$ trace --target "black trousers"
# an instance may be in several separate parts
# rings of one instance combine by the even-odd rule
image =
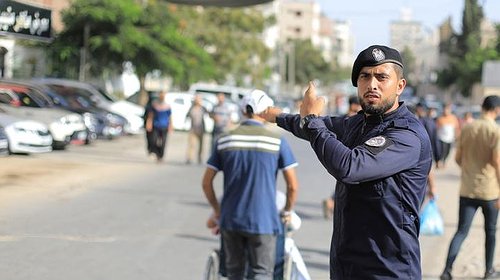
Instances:
[[[157,159],[162,159],[164,156],[165,149],[167,138],[167,128],[153,128],[152,135],[149,146],[151,150],[150,151],[156,155]]]
[[[153,131],[148,132],[147,130],[146,133],[146,138],[147,150],[148,154],[151,153],[153,153],[152,145],[153,141],[152,142],[153,136]]]

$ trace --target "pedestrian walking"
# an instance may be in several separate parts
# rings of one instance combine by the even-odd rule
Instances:
[[[438,138],[437,133],[437,129],[436,120],[431,117],[429,112],[422,103],[418,103],[415,107],[415,114],[426,130],[429,136],[431,143],[433,159],[437,166],[440,159],[441,153],[441,144]]]
[[[143,118],[144,124],[143,124],[146,129],[147,126],[147,122],[148,116],[152,111],[152,107],[153,99],[154,101],[157,97],[157,93],[148,93],[148,99],[146,104],[144,110]],[[152,156],[153,152],[152,144],[153,142],[153,135],[152,130],[150,131],[146,130],[145,134],[146,138],[146,142],[147,154]]]
[[[217,93],[217,104],[213,108],[209,116],[214,120],[214,126],[212,132],[212,148],[215,143],[217,138],[223,133],[227,131],[231,123],[231,109],[228,104],[225,100],[225,93]]]
[[[493,265],[496,239],[495,237],[498,214],[500,207],[500,129],[495,120],[500,112],[500,96],[488,96],[482,102],[482,117],[464,126],[457,141],[455,159],[461,170],[460,195],[459,202],[459,214],[457,230],[452,239],[449,248],[445,267],[440,280],[447,280],[452,279],[451,273],[453,264],[460,250],[461,245],[467,236],[477,209],[481,207],[484,218],[485,242],[485,270],[484,279],[500,279],[500,273],[495,271]]]
[[[146,131],[151,133],[152,137],[150,139],[151,142],[149,146],[152,152],[155,156],[158,163],[160,163],[163,161],[165,148],[168,134],[173,130],[171,119],[171,113],[172,113],[170,105],[165,101],[166,91],[161,91],[156,99],[152,102],[151,109],[148,114],[146,121]]]
[[[191,164],[196,150],[197,157],[197,161],[200,165],[202,161],[203,149],[203,145],[205,130],[205,125],[204,118],[208,111],[202,105],[202,96],[198,94],[194,96],[193,103],[188,112],[187,116],[191,121],[191,127],[188,133],[188,145],[186,159],[186,164]]]
[[[349,279],[421,279],[421,269],[418,214],[425,195],[428,176],[432,163],[430,142],[427,133],[422,125],[403,103],[398,100],[406,85],[403,73],[403,63],[399,52],[386,46],[374,45],[362,51],[354,62],[351,79],[357,90],[362,109],[361,113],[348,118],[340,117],[320,116],[324,108],[325,100],[316,96],[315,85],[311,82],[304,96],[298,115],[284,114],[280,108],[270,107],[262,115],[266,120],[276,122],[279,126],[308,141],[319,160],[336,181],[333,233],[330,254],[330,279],[340,280]]]
[[[260,90],[254,90],[242,99],[242,111],[247,118],[238,127],[219,137],[216,141],[215,149],[208,160],[202,183],[204,193],[213,210],[215,218],[219,223],[222,240],[228,279],[244,279],[246,263],[250,268],[250,279],[273,279],[273,273],[275,261],[277,235],[282,233],[283,229],[276,205],[276,183],[278,170],[282,170],[283,176],[286,183],[286,201],[284,209],[281,214],[284,218],[288,218],[296,200],[297,183],[295,168],[297,163],[287,142],[283,137],[265,126],[264,121],[258,114],[274,103],[268,95]],[[223,195],[220,205],[215,193],[213,183],[215,176],[220,170],[224,175]]]
[[[443,114],[436,119],[437,132],[437,136],[440,146],[439,150],[440,154],[439,159],[436,163],[436,168],[445,168],[447,160],[449,156],[453,145],[460,132],[460,126],[458,118],[452,113],[452,104],[449,103],[444,106],[443,110]]]

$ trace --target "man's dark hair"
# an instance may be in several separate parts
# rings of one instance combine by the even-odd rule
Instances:
[[[253,109],[250,105],[246,105],[246,110],[245,115],[246,113],[247,117],[252,118],[254,114]]]
[[[404,77],[404,72],[403,67],[402,67],[399,65],[394,63],[390,63],[393,65],[393,69],[394,69],[397,75],[398,79],[403,79]]]
[[[358,96],[351,96],[348,100],[349,105],[356,104],[360,104]]]
[[[484,111],[492,111],[496,109],[498,107],[500,107],[500,97],[495,95],[489,95],[491,96],[487,96],[483,101],[482,108]]]

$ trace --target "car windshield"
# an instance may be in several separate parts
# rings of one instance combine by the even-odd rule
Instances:
[[[96,87],[94,86],[104,98],[108,100],[108,101],[115,102],[117,101],[114,97],[107,93],[106,91],[99,87]]]

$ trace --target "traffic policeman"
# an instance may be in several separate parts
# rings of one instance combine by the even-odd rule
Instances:
[[[280,108],[271,107],[262,114],[269,121],[273,121],[296,136],[309,141],[320,162],[337,181],[335,197],[334,224],[330,256],[330,279],[421,279],[421,270],[418,214],[426,192],[427,177],[432,164],[430,140],[424,128],[403,102],[398,100],[406,85],[403,73],[403,63],[398,51],[387,46],[373,45],[362,51],[354,62],[351,79],[357,90],[362,109],[357,115],[347,118],[320,116],[324,106],[324,99],[316,96],[314,84],[310,83],[300,107],[300,115],[283,114]]]

